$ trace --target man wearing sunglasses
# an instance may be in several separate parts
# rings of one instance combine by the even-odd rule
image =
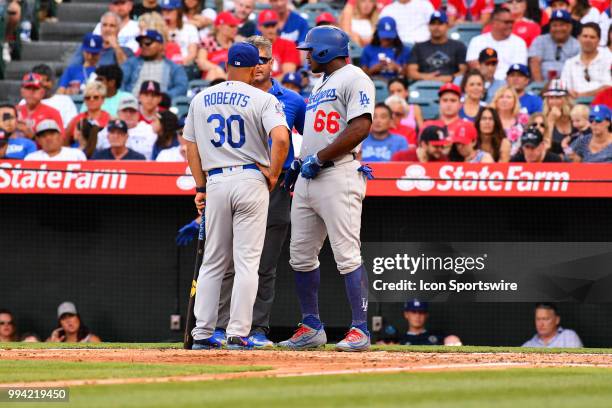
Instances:
[[[133,93],[136,97],[139,93],[141,84],[145,81],[150,80],[158,82],[162,92],[166,93],[172,98],[179,96],[183,96],[187,93],[188,79],[185,70],[180,66],[165,58],[164,43],[164,38],[161,33],[155,30],[146,30],[146,32],[137,37],[141,50],[140,56],[131,58],[121,66],[124,75],[122,89],[127,92]]]
[[[469,44],[466,57],[467,62],[470,68],[478,68],[478,57],[480,52],[486,48],[491,48],[497,51],[498,57],[498,65],[495,74],[495,78],[501,80],[505,80],[507,69],[513,64],[517,63],[527,65],[527,48],[524,40],[512,33],[513,23],[512,15],[508,9],[503,7],[496,7],[492,15],[491,32],[474,37]]]
[[[278,27],[279,17],[276,11],[270,9],[261,11],[258,17],[258,28],[264,38],[272,43],[272,75],[275,79],[280,80],[284,74],[296,71],[300,63],[300,55],[294,42],[278,37]]]
[[[598,47],[601,37],[601,30],[598,24],[590,22],[583,25],[578,39],[580,46],[580,54],[572,58],[568,59],[563,68],[561,79],[566,85],[572,97],[588,97],[593,96],[612,85],[611,64],[612,66],[612,54],[606,50],[599,50]]]
[[[531,70],[533,81],[539,81],[552,80],[559,76],[565,63],[568,59],[577,55],[580,51],[580,46],[578,40],[571,36],[572,28],[572,19],[570,13],[565,10],[555,10],[550,17],[550,33],[538,36],[534,41],[529,50],[529,65]]]

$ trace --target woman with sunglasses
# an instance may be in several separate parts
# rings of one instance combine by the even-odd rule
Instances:
[[[106,93],[106,87],[102,82],[96,81],[91,81],[86,85],[84,93],[84,103],[86,107],[86,111],[81,113],[74,118],[72,120],[68,125],[65,132],[65,145],[71,145],[75,140],[75,129],[78,123],[84,120],[86,120],[102,128],[106,126],[111,118],[109,113],[101,109],[104,102]]]
[[[476,147],[481,150],[490,154],[496,162],[507,162],[510,160],[511,144],[507,138],[500,119],[495,109],[489,107],[485,107],[477,114],[475,121],[475,125],[478,135]]]
[[[5,342],[13,342],[18,341],[16,326],[14,320],[12,313],[9,310],[3,309],[0,312],[0,343]]]
[[[574,104],[564,83],[560,80],[552,80],[543,93],[544,99],[543,108],[543,112],[546,122],[546,132],[543,138],[550,148],[551,152],[558,154],[563,154],[561,142],[566,137],[572,134],[571,111]]]
[[[592,163],[612,163],[612,111],[605,105],[596,105],[592,107],[589,119],[591,123],[591,128],[592,134],[577,139],[570,147],[570,151],[566,152],[567,156],[573,161],[577,162]]]

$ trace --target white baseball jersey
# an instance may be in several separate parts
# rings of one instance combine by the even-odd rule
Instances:
[[[375,101],[375,88],[371,79],[359,68],[353,65],[348,64],[342,68],[335,71],[330,75],[320,77],[315,84],[308,100],[306,111],[303,138],[300,154],[302,158],[316,153],[332,143],[344,131],[349,121],[364,114],[368,113],[373,117]],[[352,150],[357,153],[361,145]]]
[[[183,133],[185,140],[196,142],[204,171],[216,168],[222,168],[257,163],[266,166],[270,166],[270,151],[268,140],[271,130],[280,125],[288,129],[282,105],[274,96],[242,82],[236,81],[227,81],[199,92],[191,102]]]

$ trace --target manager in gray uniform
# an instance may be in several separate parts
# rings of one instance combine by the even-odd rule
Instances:
[[[223,278],[233,262],[235,273],[227,334],[227,348],[250,349],[254,345],[248,338],[251,328],[254,304],[258,286],[258,269],[265,236],[270,191],[276,186],[289,146],[289,131],[281,103],[272,95],[249,85],[254,79],[256,66],[260,63],[258,48],[249,43],[235,43],[228,52],[228,81],[206,89],[195,96],[190,105],[183,136],[187,142],[187,156],[190,168],[196,183],[196,207],[200,213],[205,212],[207,242],[196,288],[194,311],[197,326],[193,329],[194,349],[220,348],[222,344],[212,336],[217,323],[219,298]],[[272,153],[267,139],[272,138]]]

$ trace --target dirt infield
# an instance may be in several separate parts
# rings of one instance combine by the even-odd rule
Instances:
[[[43,360],[85,362],[118,362],[188,364],[239,366],[267,366],[272,368],[267,371],[196,375],[175,377],[78,380],[39,382],[35,386],[70,386],[98,384],[151,383],[155,382],[216,380],[251,377],[281,377],[361,373],[382,373],[416,371],[439,371],[543,367],[559,367],[580,366],[612,368],[612,354],[579,354],[499,353],[445,353],[391,352],[381,351],[362,353],[340,353],[332,351],[311,351],[299,352],[268,350],[264,351],[198,351],[146,349],[48,349],[44,350],[0,350],[0,360]],[[12,384],[0,383],[0,387],[7,386],[19,386],[24,384]]]

